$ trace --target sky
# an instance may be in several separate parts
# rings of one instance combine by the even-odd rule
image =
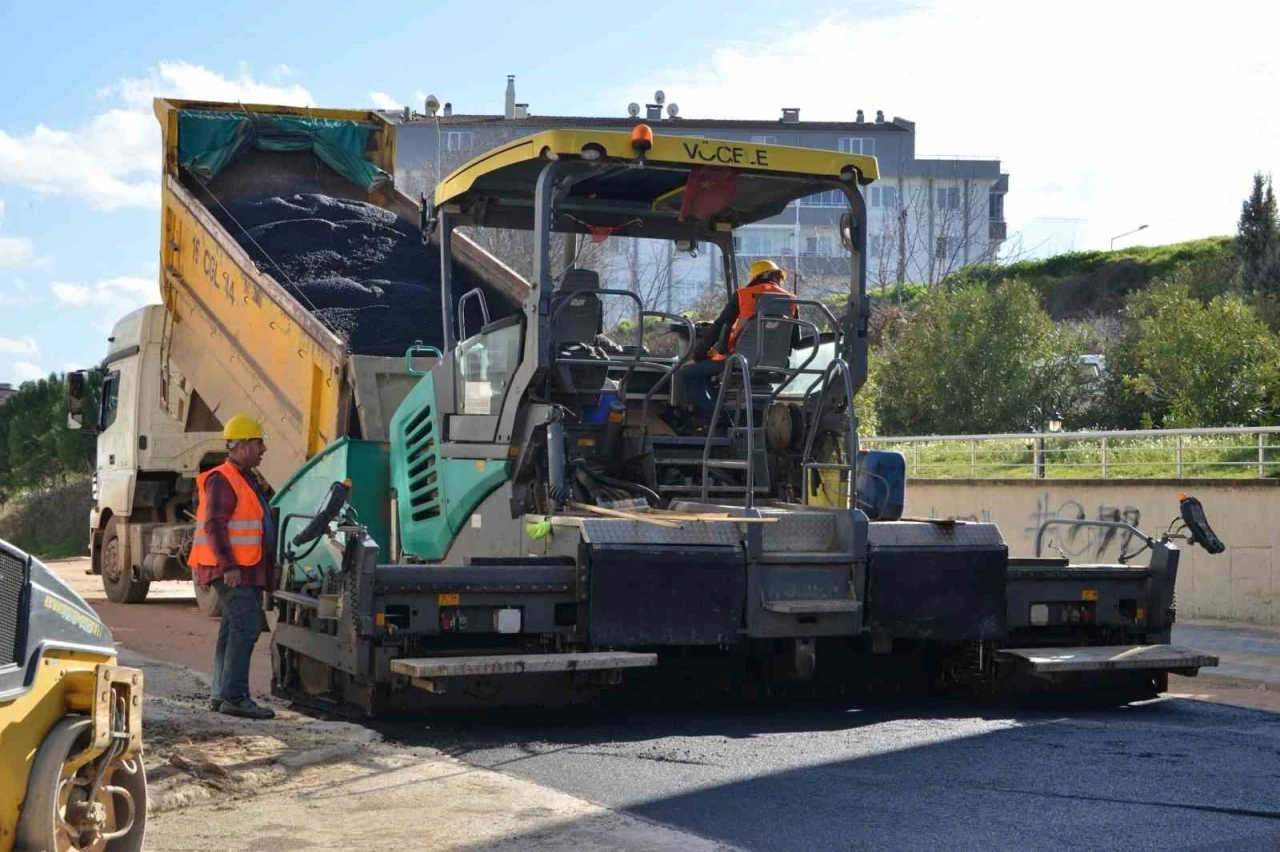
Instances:
[[[420,105],[429,92],[463,112],[499,113],[508,73],[517,75],[517,97],[533,114],[624,115],[627,102],[647,102],[660,87],[685,117],[775,119],[783,106],[800,106],[803,120],[851,120],[857,108],[916,121],[918,153],[998,156],[1011,178],[1005,213],[1012,234],[1041,235],[1069,228],[1068,249],[1106,248],[1111,237],[1145,224],[1148,229],[1117,244],[1159,244],[1232,232],[1254,171],[1280,173],[1280,52],[1274,49],[1280,6],[1242,0],[1220,0],[1209,7],[1140,0],[885,0],[829,2],[651,0],[642,4],[521,3],[441,4],[392,0],[361,8],[326,0],[268,3],[225,0],[214,14],[179,14],[165,5],[119,0],[110,4],[0,3],[0,382],[15,383],[99,362],[113,321],[135,307],[158,300],[159,129],[150,107],[155,95],[341,107]]]

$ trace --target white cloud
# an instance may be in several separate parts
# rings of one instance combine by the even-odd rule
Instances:
[[[284,63],[281,63],[276,65],[274,70],[277,77],[285,77],[293,75],[293,69],[288,65]]]
[[[66,282],[53,282],[50,289],[59,303],[74,307],[99,306],[112,308],[119,314],[158,301],[158,286],[156,280],[127,276],[97,281],[93,286]]]
[[[0,286],[0,307],[15,308],[22,308],[31,307],[40,303],[42,299],[30,292],[27,283],[20,279],[14,279],[10,283]]]
[[[378,109],[392,110],[401,108],[402,104],[398,103],[395,98],[384,92],[375,91],[370,93],[371,103]]]
[[[98,91],[103,98],[115,99],[118,103],[72,128],[54,128],[41,124],[28,131],[11,134],[0,129],[0,184],[14,184],[45,195],[65,195],[83,198],[100,209],[111,210],[128,206],[154,206],[159,198],[158,184],[160,132],[152,111],[152,98],[159,95],[176,98],[304,105],[313,102],[310,93],[299,85],[275,86],[254,81],[243,67],[237,79],[228,78],[204,67],[183,62],[161,62],[141,78],[126,78]]]
[[[243,62],[238,65],[239,76],[233,79],[201,66],[183,62],[161,62],[148,70],[148,74],[141,78],[125,78],[99,93],[118,96],[132,109],[144,111],[154,126],[155,120],[152,114],[152,99],[157,96],[184,99],[303,106],[315,104],[309,90],[299,84],[280,86],[255,81],[250,75],[250,67]]]
[[[23,237],[0,237],[0,269],[29,265],[35,258],[33,241],[29,238]]]
[[[12,376],[19,382],[39,380],[45,378],[50,374],[38,365],[27,361],[17,361],[13,363],[10,371]]]
[[[83,306],[89,304],[93,295],[92,291],[88,286],[59,282],[54,282],[50,287],[57,301],[63,304],[74,306]]]
[[[601,97],[600,108],[615,108],[661,87],[688,117],[778,118],[782,106],[800,106],[803,119],[851,120],[859,107],[873,118],[877,109],[918,121],[918,154],[980,153],[1000,156],[1012,182],[1005,212],[1013,225],[1040,216],[1088,218],[1088,244],[1105,247],[1108,237],[1145,223],[1152,243],[1231,232],[1254,170],[1280,172],[1280,113],[1271,108],[1280,68],[1272,36],[1280,22],[1280,6],[1229,1],[1215,4],[1212,15],[1165,14],[1155,4],[1082,1],[1072,4],[1025,3],[1020,0],[922,0],[877,17],[847,17],[770,31],[767,51],[750,44],[723,45],[702,62],[657,70]]]
[[[31,238],[21,237],[8,237],[0,236],[0,269],[28,265],[34,258],[34,246]],[[6,207],[4,199],[0,199],[0,221],[4,218]],[[0,304],[4,304],[4,293],[0,291]]]
[[[39,355],[39,348],[34,338],[30,336],[19,339],[0,336],[0,354],[26,356]]]

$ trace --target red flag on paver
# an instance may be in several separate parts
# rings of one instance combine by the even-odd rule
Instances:
[[[737,172],[733,170],[696,167],[690,171],[690,175],[684,191],[679,219],[682,223],[687,217],[706,218],[722,209],[732,201],[736,192]]]

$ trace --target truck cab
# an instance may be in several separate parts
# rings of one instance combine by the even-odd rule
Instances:
[[[194,479],[201,471],[219,463],[225,455],[219,422],[176,370],[166,364],[164,355],[168,313],[162,305],[147,305],[121,318],[112,329],[105,358],[96,369],[102,381],[96,422],[86,423],[84,399],[88,376],[84,370],[71,376],[71,428],[90,428],[98,434],[93,489],[94,502],[89,519],[89,541],[93,572],[102,576],[105,591],[112,602],[137,603],[144,599],[152,581],[190,579],[184,558],[190,547],[189,516],[194,514]]]

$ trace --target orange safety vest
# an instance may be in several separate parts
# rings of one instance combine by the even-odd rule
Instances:
[[[766,280],[737,290],[738,308],[738,316],[729,333],[727,345],[728,353],[736,352],[736,343],[741,333],[755,316],[757,300],[763,296],[773,295],[786,296],[794,300],[795,296],[782,286]],[[709,356],[713,360],[722,362],[728,355],[714,350]],[[794,304],[790,310],[790,316],[794,318],[798,315]]]
[[[237,565],[248,568],[258,565],[263,560],[264,538],[264,511],[257,493],[236,464],[230,460],[199,475],[196,480],[199,497],[196,532],[192,549],[188,559],[188,567],[216,567],[219,560],[206,531],[210,501],[204,489],[210,474],[218,473],[224,476],[235,492],[237,504],[227,525],[231,551]]]

